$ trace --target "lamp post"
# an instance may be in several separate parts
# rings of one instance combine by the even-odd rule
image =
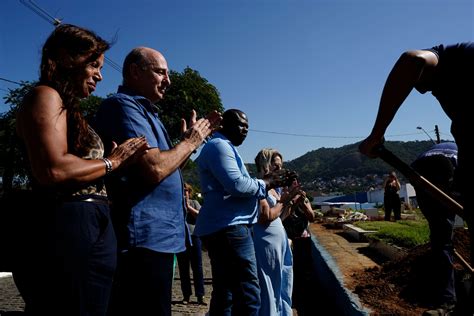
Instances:
[[[422,126],[417,126],[417,129],[419,129],[423,131],[434,144],[436,144],[436,143],[426,131],[426,130],[421,127]]]

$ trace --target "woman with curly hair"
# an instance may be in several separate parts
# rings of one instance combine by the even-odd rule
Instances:
[[[62,24],[57,27],[48,38],[43,46],[39,82],[24,98],[17,115],[17,133],[24,146],[30,169],[33,198],[29,205],[29,218],[25,219],[26,234],[31,237],[23,242],[25,253],[13,271],[15,281],[25,301],[25,312],[29,315],[105,315],[116,265],[116,241],[110,218],[108,201],[103,178],[126,163],[135,155],[142,153],[149,147],[143,137],[129,139],[119,146],[113,144],[114,149],[108,157],[103,157],[104,147],[102,141],[82,116],[79,106],[80,99],[90,96],[102,78],[101,71],[104,61],[104,53],[110,47],[108,43],[89,30],[69,24]]]

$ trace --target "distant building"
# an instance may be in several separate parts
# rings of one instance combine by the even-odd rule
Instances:
[[[320,196],[314,197],[313,203],[316,207],[320,206],[324,204],[344,204],[351,203],[354,205],[362,205],[366,204],[373,205],[383,205],[384,201],[384,189],[376,189],[370,188],[370,190],[366,192],[357,192],[352,194],[344,195]],[[416,200],[416,194],[413,186],[409,183],[404,183],[406,184],[401,184],[400,194],[400,198],[407,208],[414,208],[418,207]]]
[[[409,183],[401,184],[401,188],[399,193],[401,201],[409,208],[414,208],[418,207],[416,200],[416,193],[414,187]],[[380,204],[380,205],[384,203],[384,189],[375,189],[367,192],[367,201],[370,203]]]

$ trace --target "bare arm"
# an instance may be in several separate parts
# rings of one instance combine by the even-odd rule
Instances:
[[[272,222],[274,220],[279,217],[282,212],[283,208],[283,203],[279,202],[278,200],[279,196],[273,189],[267,194],[275,196],[274,197],[278,202],[272,207],[271,207],[266,199],[263,199],[259,201],[260,205],[260,208],[259,223],[263,224]]]
[[[205,138],[211,134],[213,130],[211,124],[208,119],[200,119],[193,124],[183,135],[183,140],[170,150],[163,151],[158,148],[151,149],[137,161],[138,163],[142,178],[151,184],[159,183],[180,167],[203,142]]]
[[[430,51],[416,50],[403,53],[391,71],[388,77],[383,90],[376,119],[371,134],[360,144],[359,149],[362,153],[370,157],[376,157],[376,153],[373,152],[374,147],[383,143],[384,134],[387,128],[395,116],[398,110],[415,86],[418,84],[428,81],[433,72],[432,70],[436,67],[438,60],[437,55]]]
[[[23,105],[17,117],[17,133],[24,142],[29,157],[33,175],[40,184],[49,185],[64,183],[87,183],[105,175],[105,162],[99,159],[91,160],[84,159],[69,153],[67,138],[67,124],[66,111],[62,111],[62,101],[56,90],[46,86],[38,86],[32,90],[25,100]],[[110,156],[114,169],[118,168],[122,163],[133,155],[137,149],[146,150],[146,139],[135,138],[127,141],[125,146],[121,145]]]
[[[193,216],[193,218],[197,218],[197,217],[199,214],[199,209],[192,207],[190,202],[189,199],[186,199],[187,212]]]

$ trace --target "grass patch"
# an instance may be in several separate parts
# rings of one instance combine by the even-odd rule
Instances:
[[[352,224],[365,230],[372,230],[377,231],[376,233],[368,234],[366,238],[380,240],[395,245],[406,248],[410,248],[429,242],[429,233],[430,233],[428,224],[425,219],[415,221],[411,220],[403,220],[395,222],[381,221],[366,221],[354,222]]]

